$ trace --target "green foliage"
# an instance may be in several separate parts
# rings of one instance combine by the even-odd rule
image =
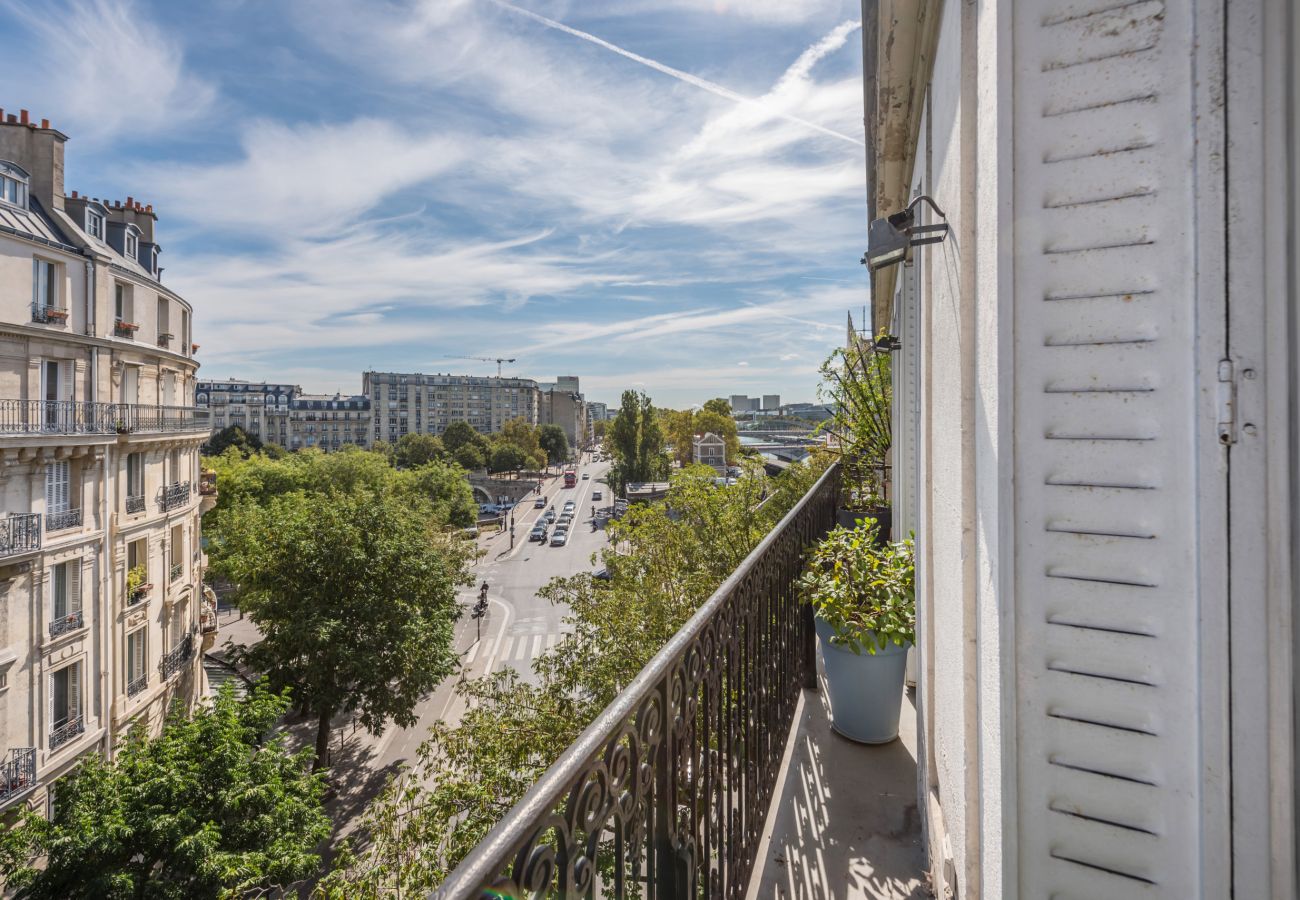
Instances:
[[[667,476],[669,461],[664,452],[665,443],[663,430],[650,399],[645,392],[623,391],[620,411],[607,430],[607,441],[615,461],[607,478],[617,493],[628,483],[660,480]]]
[[[603,442],[608,428],[608,421],[603,419],[593,422],[593,428],[594,438],[597,443]]]
[[[915,643],[914,547],[912,539],[876,546],[877,522],[866,517],[853,529],[835,528],[816,546],[799,584],[804,596],[833,630],[832,642],[846,647],[856,654],[866,652],[873,655],[890,644],[905,646]]]
[[[242,456],[246,457],[261,450],[263,445],[260,439],[255,435],[249,435],[240,425],[231,425],[213,434],[203,446],[201,452],[205,455],[214,456],[222,454],[229,448],[234,447]]]
[[[258,686],[246,699],[236,701],[229,689],[188,716],[178,705],[173,707],[158,738],[148,738],[142,729],[134,729],[111,763],[98,753],[87,754],[72,773],[58,782],[56,816],[48,821],[35,811],[24,810],[17,825],[0,835],[0,874],[19,897],[46,900],[73,898],[156,898],[162,900],[238,897],[249,891],[269,891],[313,875],[321,863],[314,849],[331,831],[321,805],[324,783],[306,770],[310,751],[290,755],[281,736],[267,737],[275,721],[288,709],[288,699]]]
[[[393,449],[391,460],[393,464],[400,468],[417,468],[431,462],[445,459],[446,453],[442,440],[434,435],[419,433],[408,433],[400,437]]]
[[[849,506],[856,509],[885,504],[883,479],[884,469],[889,463],[892,443],[891,425],[892,385],[890,354],[883,352],[875,352],[863,341],[852,347],[837,349],[821,366],[822,383],[818,394],[831,404],[832,417],[821,424],[818,430],[833,435],[835,446],[846,462],[845,475]]]
[[[569,453],[569,447],[566,434],[559,425],[551,424],[540,425],[538,431],[539,447],[545,452],[547,462],[552,465],[559,465],[568,459]]]
[[[428,504],[435,521],[462,527],[472,526],[476,522],[477,508],[472,489],[465,477],[464,470],[452,463],[431,462],[417,468],[403,470],[396,475],[397,491],[401,494]]]
[[[127,571],[126,582],[128,596],[133,596],[147,581],[148,574],[146,564],[138,564]]]
[[[728,418],[732,418],[732,411],[731,406],[728,400],[724,398],[714,398],[707,401],[703,404],[702,411],[711,413]]]
[[[488,472],[493,473],[516,471],[521,470],[527,461],[524,454],[519,447],[511,443],[498,443],[493,449],[488,464]]]
[[[264,636],[255,646],[236,650],[241,661],[266,674],[274,687],[292,686],[296,702],[317,716],[317,766],[323,762],[331,718],[338,712],[355,712],[363,727],[378,735],[389,719],[404,727],[414,724],[414,705],[455,669],[457,658],[452,647],[453,626],[460,613],[455,587],[471,583],[465,571],[472,549],[438,532],[427,508],[393,492],[367,488],[365,466],[345,473],[354,476],[349,486],[324,493],[293,492],[274,497],[264,505],[242,502],[223,523],[219,552],[212,567],[239,587],[239,604]]]
[[[510,670],[463,683],[458,689],[469,707],[458,725],[435,724],[417,767],[398,776],[371,806],[361,826],[372,840],[361,852],[345,854],[321,887],[321,897],[371,900],[391,896],[422,896],[432,889],[487,833],[585,727],[624,688],[761,540],[774,521],[767,504],[759,503],[770,487],[759,473],[728,487],[716,487],[713,469],[696,466],[674,475],[666,503],[633,506],[624,518],[611,524],[611,543],[623,552],[603,554],[611,579],[601,583],[587,573],[554,580],[539,593],[569,611],[565,621],[572,631],[533,663],[538,684],[524,683]]]
[[[448,424],[441,437],[444,446],[447,452],[454,454],[463,446],[468,445],[476,447],[482,452],[486,453],[488,448],[487,439],[467,422],[463,421],[455,421]]]
[[[460,445],[453,453],[453,458],[457,464],[469,472],[485,468],[486,464],[484,452],[476,444],[469,443]]]

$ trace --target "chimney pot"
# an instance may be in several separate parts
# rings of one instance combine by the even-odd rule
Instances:
[[[41,119],[41,128],[46,130],[50,129],[50,121],[46,118]]]
[[[15,124],[17,123],[17,117],[13,114],[9,114],[6,120],[8,123]]]
[[[72,200],[73,199],[77,199],[78,197],[78,193],[75,189],[71,193]]]
[[[133,204],[133,198],[129,195],[126,200],[126,205],[130,208]]]
[[[29,111],[25,109],[20,109],[20,123],[24,125],[29,124]]]
[[[152,213],[153,211],[152,204],[148,204],[145,208],[145,212]]]

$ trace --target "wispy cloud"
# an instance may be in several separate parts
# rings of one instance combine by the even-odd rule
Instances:
[[[136,137],[181,130],[210,110],[217,98],[216,86],[186,69],[184,48],[176,37],[161,30],[132,0],[78,0],[29,4],[6,0],[0,8],[36,39],[32,43],[13,37],[6,39],[0,72],[10,88],[21,85],[36,106],[59,127],[88,144],[99,144],[124,135]]]

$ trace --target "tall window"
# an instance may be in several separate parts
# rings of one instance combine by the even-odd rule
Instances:
[[[118,321],[129,323],[133,321],[133,314],[132,291],[130,285],[120,282],[116,282],[114,288],[115,316]]]
[[[127,669],[126,674],[128,693],[134,693],[133,688],[138,689],[147,672],[147,625],[127,635],[126,653]]]
[[[58,306],[59,295],[56,263],[34,257],[33,262],[33,303],[40,308],[54,308]]]
[[[82,706],[81,702],[82,664],[78,662],[55,671],[51,677],[51,720],[53,728],[57,729],[80,719]]]
[[[135,261],[138,256],[138,237],[132,230],[128,229],[125,236],[125,255]]]
[[[179,449],[173,449],[168,452],[167,463],[167,483],[178,483],[181,479],[181,455]]]
[[[138,452],[129,454],[126,461],[127,473],[127,497],[142,497],[145,492],[144,482],[143,461],[142,455]]]
[[[69,460],[62,460],[46,464],[45,478],[46,482],[46,514],[67,512],[70,507],[70,478],[71,464]]]
[[[81,611],[80,575],[81,571],[81,560],[77,559],[51,566],[50,573],[52,616],[51,621],[56,624],[77,617]]]

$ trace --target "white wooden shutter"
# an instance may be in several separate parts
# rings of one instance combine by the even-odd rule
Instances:
[[[75,399],[75,368],[73,360],[60,360],[59,365],[59,399],[66,401]]]
[[[67,459],[46,464],[45,478],[46,482],[46,513],[66,511],[69,507],[70,463]]]
[[[81,714],[81,663],[76,663],[68,668],[69,719],[75,719]]]
[[[1215,461],[1212,390],[1215,332],[1223,318],[1222,298],[1214,286],[1214,218],[1216,136],[1223,112],[1195,90],[1215,91],[1214,46],[1223,14],[1215,1],[1033,0],[1017,3],[1011,19],[1013,76],[1013,202],[1015,729],[1017,895],[1026,898],[1226,898],[1224,699],[1222,471]]]
[[[81,559],[77,558],[66,563],[66,590],[68,615],[82,610],[81,589]]]

